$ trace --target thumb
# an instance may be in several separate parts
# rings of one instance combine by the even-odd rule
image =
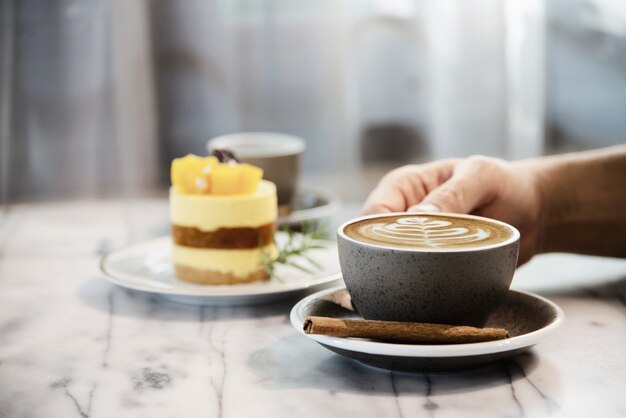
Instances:
[[[411,207],[408,211],[416,211],[468,213],[490,201],[496,192],[496,186],[498,179],[492,177],[494,171],[488,161],[477,158],[469,159],[464,163],[460,164],[449,179],[439,187],[430,192],[420,203]]]

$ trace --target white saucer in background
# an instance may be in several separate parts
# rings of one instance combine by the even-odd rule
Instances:
[[[292,202],[292,209],[290,213],[283,216],[279,216],[278,222],[280,226],[297,226],[303,223],[308,222],[314,224],[325,219],[329,218],[341,209],[341,200],[337,195],[330,191],[317,188],[305,187],[301,187],[295,195]]]

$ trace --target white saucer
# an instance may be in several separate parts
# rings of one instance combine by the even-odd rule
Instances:
[[[292,211],[287,215],[279,217],[278,221],[279,225],[287,225],[294,226],[306,222],[312,222],[314,223],[329,217],[336,213],[341,208],[341,200],[337,195],[327,190],[317,188],[305,187],[301,187],[293,198],[292,207]]]
[[[131,244],[112,251],[102,257],[100,265],[108,280],[119,286],[157,294],[164,298],[181,303],[199,305],[226,306],[263,304],[288,298],[299,292],[319,289],[337,283],[341,280],[336,243],[329,241],[324,249],[311,250],[308,255],[320,265],[322,269],[313,269],[311,274],[292,267],[277,265],[275,276],[268,281],[235,285],[198,285],[181,281],[175,278],[171,258],[171,238],[167,236]],[[286,234],[278,231],[276,238],[278,245],[286,239]],[[304,266],[307,261],[300,260]]]
[[[564,313],[556,304],[540,296],[529,293],[510,290],[506,300],[491,316],[486,326],[506,328],[512,336],[505,340],[478,343],[441,345],[425,344],[402,344],[379,342],[371,340],[345,338],[308,334],[304,334],[303,327],[304,320],[309,316],[321,316],[360,319],[359,313],[343,308],[328,299],[331,294],[336,301],[339,292],[348,292],[341,286],[320,291],[306,297],[296,304],[291,311],[290,318],[292,324],[299,332],[332,351],[374,367],[403,371],[440,371],[477,366],[499,360],[524,352],[554,332],[564,320]]]

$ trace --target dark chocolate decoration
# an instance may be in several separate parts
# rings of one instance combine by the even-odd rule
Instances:
[[[225,149],[216,149],[212,151],[212,155],[216,157],[221,163],[226,163],[230,161],[234,161],[238,163],[240,163],[240,161],[232,151]]]

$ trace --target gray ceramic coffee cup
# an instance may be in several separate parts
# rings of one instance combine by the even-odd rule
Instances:
[[[228,149],[234,152],[242,161],[262,168],[264,172],[264,178],[276,184],[279,206],[290,206],[296,192],[300,169],[300,157],[306,147],[305,141],[301,138],[286,134],[267,132],[244,132],[221,136],[211,139],[206,146],[211,153],[214,149]]]
[[[509,289],[517,263],[520,235],[517,229],[503,222],[469,215],[449,214],[432,214],[480,220],[501,225],[511,230],[511,236],[505,241],[487,246],[466,249],[432,250],[413,248],[393,248],[359,241],[346,235],[344,229],[349,225],[364,219],[407,214],[397,213],[367,216],[350,220],[339,227],[337,233],[341,269],[346,286],[356,309],[365,319],[483,326],[490,315],[505,298]]]

